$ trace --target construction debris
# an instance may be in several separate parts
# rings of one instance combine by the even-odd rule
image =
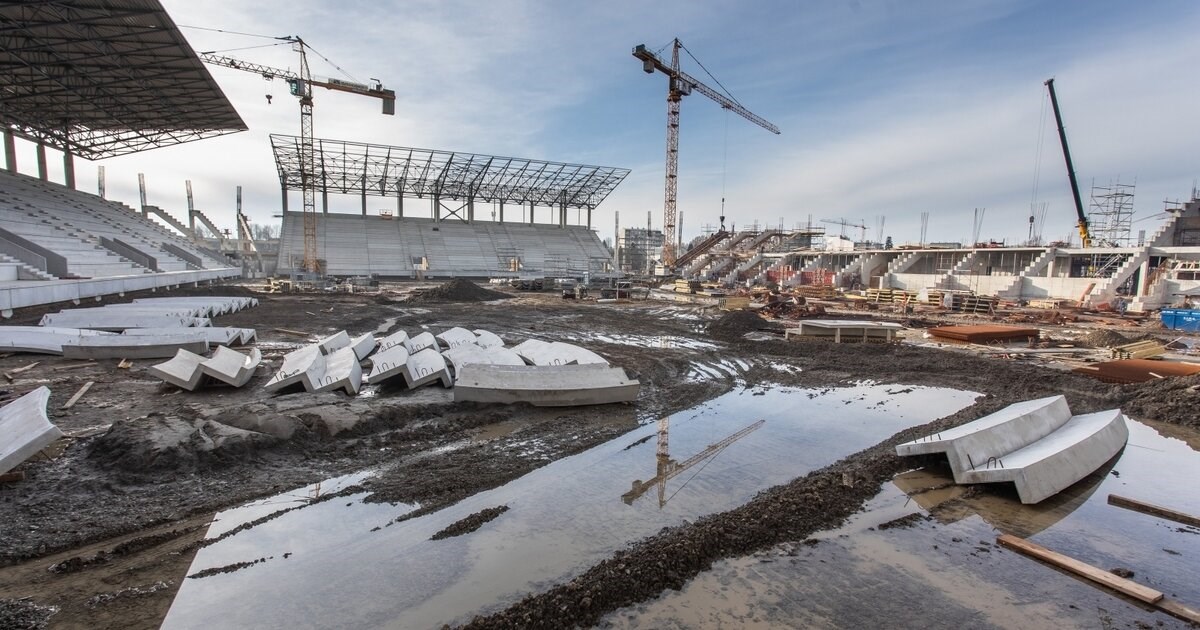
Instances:
[[[72,408],[90,389],[94,385],[94,381],[87,381],[62,407],[64,410]]]
[[[1185,376],[1200,373],[1200,364],[1146,359],[1126,359],[1076,367],[1074,372],[1091,376],[1107,383],[1116,383],[1123,384],[1138,383],[1176,376]]]
[[[928,329],[928,333],[934,337],[974,343],[1036,339],[1040,336],[1040,331],[1035,328],[1026,328],[990,325],[966,325],[962,326],[941,326]]]
[[[63,436],[62,432],[50,422],[46,413],[46,407],[51,391],[43,385],[0,408],[0,473],[6,473]]]

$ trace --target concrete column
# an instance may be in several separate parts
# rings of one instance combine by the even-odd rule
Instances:
[[[474,201],[473,197],[468,199],[467,204],[467,221],[469,224],[473,224],[475,220],[474,207]]]
[[[499,203],[498,213],[499,223],[504,224],[504,203],[502,199]]]
[[[592,208],[589,204],[586,209],[586,215],[587,227],[590,231],[592,223]]]
[[[6,169],[13,173],[17,172],[17,165],[15,143],[15,136],[11,131],[6,129],[3,134],[4,138],[4,146],[6,162]]]
[[[367,185],[365,173],[361,179],[361,210],[363,217],[367,216]]]
[[[41,141],[36,144],[37,156],[38,178],[44,181],[48,181],[48,175],[46,151],[46,147]]]
[[[560,203],[559,214],[559,228],[565,228],[567,224],[567,206],[565,201]]]
[[[76,187],[76,181],[73,154],[69,151],[63,151],[63,157],[64,175],[66,187],[73,189]]]
[[[433,206],[433,217],[436,223],[440,223],[441,217],[441,209],[439,196],[435,193],[432,198]]]
[[[282,212],[285,213],[288,211],[288,192],[285,186],[281,190],[281,204]]]
[[[1136,297],[1144,297],[1147,293],[1149,286],[1150,262],[1149,257],[1142,263],[1139,270],[1139,281],[1136,290]]]
[[[322,210],[323,214],[328,214],[329,207],[328,192],[327,188],[322,188]]]
[[[403,196],[402,194],[397,197],[397,207],[396,214],[397,218],[402,218],[404,215],[404,209]]]

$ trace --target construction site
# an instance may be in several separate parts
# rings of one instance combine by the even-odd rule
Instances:
[[[685,235],[679,203],[680,103],[719,109],[757,134],[782,130],[731,96],[678,39],[657,50],[639,44],[621,54],[627,70],[666,90],[666,166],[646,217],[608,210],[633,168],[395,145],[363,132],[357,141],[314,137],[314,98],[379,101],[381,116],[397,115],[397,92],[375,78],[366,83],[313,76],[310,44],[297,36],[275,37],[300,63],[289,70],[194,47],[158,0],[102,0],[0,6],[11,36],[0,50],[5,165],[0,178],[0,628],[528,628],[1195,627],[1200,624],[1200,492],[1200,192],[1166,204],[1149,225],[1134,220],[1135,184],[1116,182],[1081,191],[1053,79],[1045,87],[1074,204],[1072,238],[1047,243],[1038,212],[1030,212],[1027,238],[1015,246],[987,237],[980,208],[969,242],[931,242],[924,213],[919,237],[900,243],[884,225],[807,213],[769,224],[725,214]],[[261,153],[278,175],[277,234],[256,229],[237,186],[233,221],[197,203],[188,179],[186,208],[157,200],[141,174],[136,202],[107,198],[104,161],[170,145],[207,142],[251,129],[209,69],[217,67],[285,83],[300,112],[299,130],[270,129]],[[76,180],[76,159],[99,163],[96,193]],[[34,152],[36,173],[21,172],[21,145]]]

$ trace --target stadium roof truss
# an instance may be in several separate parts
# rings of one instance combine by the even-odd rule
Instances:
[[[396,197],[400,196],[522,204],[571,208],[596,208],[629,173],[628,169],[424,149],[319,139],[313,139],[317,189],[337,193]],[[286,190],[301,190],[300,137],[272,134],[271,139],[282,187]]]
[[[246,126],[158,0],[33,0],[0,3],[0,125],[17,134],[93,160],[247,130]]]

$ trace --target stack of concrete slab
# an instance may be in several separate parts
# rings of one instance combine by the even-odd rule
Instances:
[[[176,333],[165,333],[154,335],[122,335],[80,336],[64,342],[62,346],[62,355],[67,358],[78,359],[137,359],[173,357],[179,349],[199,354],[206,353],[210,346],[206,339],[192,335]]]
[[[258,305],[258,299],[249,297],[215,296],[179,296],[175,297],[147,298],[136,299],[132,302],[136,304],[159,305],[189,305],[208,310],[204,316],[211,317],[240,311]]]
[[[307,391],[317,392],[341,389],[352,395],[358,393],[362,383],[362,370],[360,361],[375,349],[376,341],[370,333],[352,339],[344,330],[320,339],[317,343],[305,346],[285,355],[281,368],[264,387],[269,391],[276,391],[298,383],[302,384]]]
[[[485,348],[471,343],[450,348],[441,353],[452,366],[456,382],[464,366],[474,364],[503,365],[525,365],[524,360],[512,350],[500,347],[491,347]]]
[[[635,401],[640,388],[639,382],[629,377],[622,368],[596,364],[550,365],[502,365],[468,364],[461,369],[455,384],[454,395],[456,401],[463,401],[510,404],[523,402],[538,406],[576,406]]]
[[[51,391],[44,386],[36,389],[0,408],[0,475],[7,472],[63,436],[62,432],[50,422],[46,413],[46,407]]]
[[[534,339],[529,339],[511,349],[522,357],[528,364],[541,366],[554,365],[589,364],[607,365],[608,361],[591,351],[575,345],[562,342],[546,342]]]
[[[1128,430],[1124,416],[1119,409],[1073,416],[1063,395],[1014,404],[970,423],[897,446],[895,451],[901,456],[946,453],[956,483],[1014,482],[1022,503],[1033,504],[1052,496],[1090,474],[1114,457],[1126,445]]]
[[[255,306],[257,302],[255,298],[213,296],[197,296],[193,297],[171,297],[138,299],[130,303],[112,304],[94,308],[70,309],[43,316],[40,325],[118,331],[134,328],[169,328],[211,326],[210,318]]]
[[[206,376],[235,387],[241,387],[249,381],[261,360],[261,353],[255,348],[247,355],[225,347],[218,347],[210,359],[181,348],[171,360],[149,367],[148,372],[166,382],[188,391],[194,391],[202,382]]]
[[[58,355],[63,355],[63,344],[83,336],[112,335],[116,333],[88,329],[30,326],[0,326],[0,351],[7,352]]]
[[[226,346],[235,345],[247,345],[256,341],[256,330],[251,328],[225,327],[217,327],[212,326],[196,328],[140,328],[126,329],[122,334],[129,336],[138,336],[173,335],[190,336],[208,341],[210,345]]]

